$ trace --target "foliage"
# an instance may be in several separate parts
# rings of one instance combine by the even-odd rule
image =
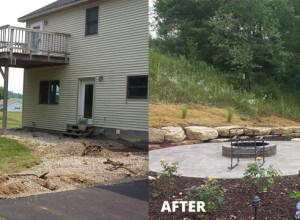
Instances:
[[[280,69],[284,70],[284,64],[287,54],[283,45],[279,29],[279,21],[269,0],[248,0],[244,1],[236,0],[230,0],[223,4],[216,12],[209,22],[213,30],[212,34],[209,38],[219,54],[219,58],[223,66],[228,65],[231,70],[238,74],[243,73],[247,80],[247,85],[249,92],[252,88],[253,75],[262,73],[263,71],[269,79],[274,77],[274,73]],[[266,69],[270,66],[272,66],[271,70]]]
[[[294,191],[291,195],[290,193],[290,198],[296,199],[300,199],[300,191]]]
[[[226,191],[226,190],[219,185],[218,181],[211,177],[210,179],[205,180],[205,184],[187,189],[186,196],[187,194],[187,199],[191,201],[204,201],[205,203],[205,209],[208,213],[213,211],[219,208],[224,205],[224,195]]]
[[[157,101],[171,103],[194,104],[200,104],[208,106],[231,109],[235,112],[247,117],[256,118],[273,115],[289,118],[295,120],[300,120],[300,104],[291,94],[280,94],[277,99],[269,99],[264,96],[255,95],[254,93],[235,89],[227,79],[226,74],[218,69],[201,61],[190,61],[182,56],[178,57],[163,54],[159,52],[154,48],[150,48],[150,99],[153,103]]]
[[[78,121],[78,124],[85,125],[87,124],[88,121],[89,120],[83,117],[80,117]]]
[[[182,110],[182,117],[181,115],[182,119],[186,119],[188,110],[186,107],[183,107]]]
[[[163,169],[159,176],[157,178],[157,183],[160,187],[158,188],[162,189],[162,192],[155,192],[156,196],[161,195],[163,195],[165,198],[170,199],[172,194],[175,183],[175,176],[174,176],[177,172],[178,168],[178,164],[177,162],[173,163],[168,163],[164,160],[166,159],[161,159],[161,165]]]
[[[230,123],[231,123],[233,118],[234,112],[232,109],[228,109],[227,118],[227,122]]]
[[[271,166],[267,167],[266,169],[262,167],[259,159],[254,162],[248,165],[248,166],[243,176],[244,180],[248,181],[249,182],[255,187],[257,191],[261,191],[266,192],[270,189],[271,189],[274,184],[280,177],[280,171],[275,169]]]
[[[300,4],[298,0],[224,0],[156,0],[154,6],[157,35],[156,39],[151,39],[150,46],[162,53],[178,57],[182,56],[191,61],[203,61],[219,69],[224,78],[228,78],[232,87],[237,90],[250,90],[258,97],[276,101],[287,94],[300,103],[300,62],[300,40],[299,36],[300,30]]]

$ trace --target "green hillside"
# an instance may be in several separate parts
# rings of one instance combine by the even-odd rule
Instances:
[[[273,115],[288,118],[293,120],[300,121],[300,103],[296,104],[295,99],[290,95],[282,94],[277,98],[270,99],[244,91],[234,89],[232,85],[226,77],[225,73],[201,61],[190,61],[183,57],[173,57],[170,55],[165,55],[152,48],[150,51],[150,98],[153,103],[159,101],[169,103],[200,104],[208,106],[231,109],[239,114],[253,118]]]

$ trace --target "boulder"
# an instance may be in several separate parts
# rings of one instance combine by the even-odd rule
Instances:
[[[239,126],[223,126],[219,127],[215,127],[214,129],[216,129],[218,131],[219,137],[230,137],[230,135],[229,130],[234,128],[242,128]],[[241,129],[234,130],[236,129],[232,130],[231,131],[233,136],[234,135],[243,135],[244,133],[245,132]]]
[[[290,134],[291,137],[296,138],[300,138],[300,133],[294,133]]]
[[[180,127],[173,127],[169,126],[171,127],[164,127],[160,129],[164,131],[165,140],[172,143],[177,143],[183,141],[186,137],[186,136],[183,129]]]
[[[300,142],[300,138],[295,138],[290,141]]]
[[[218,131],[215,129],[207,127],[199,126],[188,126],[190,127],[185,127],[186,134],[188,138],[193,140],[194,139],[202,141],[210,140],[215,139],[218,137]]]
[[[276,135],[290,134],[293,133],[293,128],[291,127],[274,127],[273,129],[272,127],[271,134]]]
[[[160,143],[164,142],[165,138],[164,131],[160,129],[154,128],[149,128],[149,142],[152,143]]]
[[[293,132],[294,133],[299,133],[300,135],[300,127],[294,127],[292,128]]]
[[[254,135],[258,136],[261,135],[270,135],[272,129],[268,127],[248,127],[248,129],[252,129],[250,130],[245,130],[245,135],[249,135],[250,136],[252,135],[252,131],[250,131],[253,130],[254,131]]]

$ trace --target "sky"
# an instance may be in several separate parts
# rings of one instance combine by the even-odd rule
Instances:
[[[25,23],[20,23],[16,20],[20,17],[35,10],[48,4],[54,1],[55,0],[1,0],[0,26],[7,25],[11,25],[21,27],[25,27]],[[23,93],[23,69],[10,68],[9,83],[9,91],[12,91],[18,93]],[[3,79],[1,75],[0,80],[0,85],[3,86]]]
[[[25,27],[25,23],[19,23],[17,20],[18,18],[46,5],[56,0],[1,0],[0,26],[7,25],[11,25],[21,27]],[[9,83],[9,90],[18,93],[23,93],[23,74],[24,70],[22,69],[10,68]],[[156,0],[149,0],[149,4],[151,9],[153,6],[153,2]],[[4,78],[0,77],[0,86],[3,86],[3,79]],[[150,14],[150,21],[151,19],[151,12]]]

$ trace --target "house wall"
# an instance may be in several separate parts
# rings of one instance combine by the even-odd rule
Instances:
[[[67,123],[76,123],[78,116],[78,99],[79,79],[89,77],[95,78],[95,94],[94,125],[100,127],[137,131],[145,133],[148,131],[148,100],[126,100],[127,76],[132,75],[148,75],[148,0],[107,0],[82,6],[27,22],[28,27],[33,23],[42,20],[47,20],[44,30],[71,34],[70,51],[70,64],[66,66],[25,70],[24,83],[24,94],[23,125],[28,128],[33,126],[43,129],[65,131]],[[39,105],[39,84],[40,80],[60,80],[60,105]],[[98,35],[90,36],[85,36],[85,23],[86,9],[99,4],[99,28]],[[104,76],[103,82],[98,80],[99,76]]]
[[[22,103],[20,102],[16,102],[8,106],[8,112],[22,112]]]

